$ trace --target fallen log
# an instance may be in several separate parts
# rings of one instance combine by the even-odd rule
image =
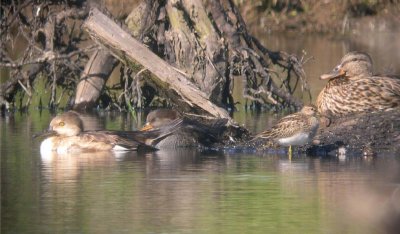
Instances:
[[[205,113],[217,118],[224,118],[229,119],[229,124],[234,124],[227,111],[222,108],[217,106],[210,101],[207,95],[190,82],[184,73],[173,67],[155,54],[125,31],[115,22],[97,9],[93,8],[89,13],[89,17],[85,20],[84,27],[91,37],[100,44],[109,49],[113,55],[120,59],[123,63],[135,66],[140,65],[147,69],[153,74],[152,78],[154,83],[163,88],[163,90],[167,90],[166,95],[178,106],[182,109],[189,110],[192,112]]]

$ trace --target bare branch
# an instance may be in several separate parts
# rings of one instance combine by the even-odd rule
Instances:
[[[86,48],[78,50],[76,50],[67,54],[62,55],[57,53],[53,51],[46,51],[42,56],[29,61],[16,63],[10,62],[0,62],[0,66],[2,67],[6,67],[16,69],[18,69],[26,65],[42,63],[50,62],[58,60],[64,60],[69,59],[75,56],[95,50],[99,49],[99,45],[93,45]]]

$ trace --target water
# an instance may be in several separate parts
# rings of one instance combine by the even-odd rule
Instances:
[[[0,142],[1,156],[1,233],[388,233],[397,233],[400,229],[400,154],[396,152],[374,158],[350,157],[295,155],[290,162],[283,150],[272,154],[237,152],[231,150],[202,152],[192,149],[146,153],[131,152],[124,154],[103,153],[71,155],[39,155],[40,139],[33,139],[32,135],[47,128],[52,115],[47,112],[30,111],[29,114],[15,114],[0,117],[1,138]],[[304,50],[315,59],[306,64],[305,68],[314,101],[325,82],[317,79],[319,75],[332,69],[346,52],[355,49],[369,52],[374,60],[376,72],[391,70],[399,75],[399,49],[391,33],[372,36],[368,44],[359,39],[343,40],[318,36],[275,36],[269,35],[259,36],[271,50],[282,50],[297,54]],[[85,116],[85,129],[134,129],[143,124],[143,117],[135,121],[126,114],[100,113],[96,116]],[[265,113],[256,114],[244,111],[242,102],[234,116],[236,120],[254,132],[258,132],[272,124],[280,115]],[[236,82],[235,96],[241,96],[241,82]]]
[[[390,218],[400,218],[400,161],[394,155],[381,155],[373,160],[360,157],[341,158],[333,157],[310,157],[296,154],[290,162],[284,152],[273,155],[226,151],[202,152],[192,149],[143,153],[131,152],[124,154],[115,154],[107,152],[73,155],[39,155],[40,140],[31,138],[33,134],[45,128],[51,117],[49,113],[34,113],[2,117],[0,122],[1,134],[1,227],[2,233],[381,233],[391,224]],[[101,114],[87,119],[87,128],[130,129],[133,121],[125,115]]]

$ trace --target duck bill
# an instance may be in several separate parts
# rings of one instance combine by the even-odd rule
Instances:
[[[139,130],[142,131],[148,131],[153,129],[153,126],[151,124],[147,123]]]
[[[339,70],[335,70],[330,73],[321,75],[320,78],[322,80],[335,78],[344,76],[345,75],[345,71],[341,69],[337,69]]]
[[[37,133],[33,135],[33,138],[42,137],[47,137],[51,136],[56,135],[56,132],[52,130],[44,130],[43,132]]]

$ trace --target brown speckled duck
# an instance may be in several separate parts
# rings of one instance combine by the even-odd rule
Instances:
[[[289,156],[291,153],[291,146],[300,145],[304,145],[310,142],[316,134],[316,132],[319,126],[318,112],[314,106],[309,105],[303,107],[300,111],[290,115],[286,116],[281,119],[269,130],[267,130],[256,135],[251,141],[255,141],[261,139],[276,143],[282,146],[289,146]]]
[[[320,79],[328,79],[328,83],[320,93],[317,99],[317,103],[318,111],[323,115],[334,117],[339,116],[343,116],[349,114],[370,111],[379,111],[399,107],[400,105],[400,79],[394,77],[381,75],[373,75],[372,68],[372,60],[368,54],[360,52],[348,52],[342,59],[340,64],[334,68],[332,72],[328,74],[321,75]]]

